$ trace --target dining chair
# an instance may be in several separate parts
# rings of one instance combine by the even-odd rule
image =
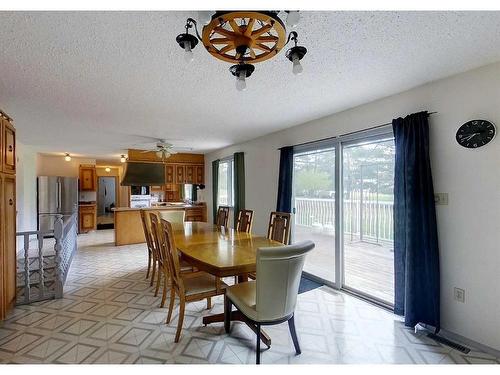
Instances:
[[[289,213],[281,212],[271,212],[268,227],[268,231],[267,238],[281,243],[287,246],[289,242],[290,230],[291,216]],[[247,277],[255,281],[256,277],[256,273],[249,273]]]
[[[171,292],[169,304],[169,308],[166,323],[170,323],[176,294],[179,298],[179,313],[176,333],[174,342],[179,342],[184,319],[185,305],[188,302],[200,301],[207,298],[207,309],[211,309],[211,297],[223,294],[224,290],[227,285],[220,279],[210,274],[203,272],[198,272],[195,276],[187,277],[181,271],[179,254],[177,249],[171,224],[165,220],[161,220],[162,229],[165,236],[165,241],[171,278]]]
[[[159,211],[149,212],[151,227],[151,231],[155,249],[158,249],[156,259],[158,268],[155,292],[154,294],[155,298],[158,294],[162,279],[163,281],[163,289],[160,307],[164,307],[166,296],[166,291],[168,287],[170,273],[168,263],[168,257],[166,251],[165,237],[163,234],[160,222],[161,219]],[[185,274],[195,272],[192,266],[188,263],[182,260],[180,262],[181,273]]]
[[[241,232],[251,233],[252,226],[253,222],[254,210],[249,210],[243,209],[239,211],[237,219],[236,227],[236,231]]]
[[[268,233],[267,237],[272,240],[288,245],[289,241],[290,232],[291,224],[291,214],[283,212],[271,212],[268,227]]]
[[[222,227],[226,228],[228,227],[228,223],[230,207],[228,206],[219,206],[218,209],[216,219],[216,224],[218,228]]]
[[[315,245],[312,241],[305,241],[283,247],[258,248],[256,258],[256,268],[258,276],[256,280],[240,283],[226,288],[225,301],[225,331],[230,334],[232,305],[244,316],[246,323],[254,326],[257,333],[256,354],[256,364],[260,363],[261,326],[279,324],[287,321],[297,356],[301,351],[295,327],[294,314],[301,276],[306,254],[313,249]]]
[[[154,275],[155,277],[156,260],[156,256],[153,241],[151,235],[150,224],[148,216],[146,210],[140,209],[140,215],[147,246],[148,254],[148,266],[147,270],[146,279],[148,279],[150,275],[151,268],[153,268],[152,272],[152,276],[150,285],[153,285]]]
[[[167,220],[171,223],[177,223],[181,224],[184,223],[185,219],[185,211],[183,210],[162,210],[161,209],[160,214],[161,219]]]

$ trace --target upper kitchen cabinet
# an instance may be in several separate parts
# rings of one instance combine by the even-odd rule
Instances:
[[[90,165],[88,166],[84,165],[80,165],[79,176],[79,183],[80,191],[97,191],[96,170],[95,166]]]
[[[190,184],[196,183],[195,182],[195,166],[191,165],[185,165],[185,183]]]
[[[175,176],[174,165],[168,164],[166,164],[165,167],[165,183],[168,184],[174,184],[175,182]]]
[[[195,167],[195,179],[194,183],[197,184],[205,184],[205,178],[204,180],[205,175],[204,170],[204,165],[198,165],[196,166]]]
[[[185,166],[183,165],[175,165],[176,177],[176,183],[179,184],[184,184],[185,182]]]
[[[15,174],[16,165],[15,138],[15,129],[7,119],[1,118],[1,137],[0,135],[1,152],[0,160],[1,166],[2,173]]]

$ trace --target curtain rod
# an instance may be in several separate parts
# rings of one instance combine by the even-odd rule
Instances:
[[[392,122],[387,122],[389,123],[386,123],[374,126],[364,129],[351,132],[336,136],[329,137],[307,142],[292,145],[293,147],[297,146],[301,146],[323,141],[332,140],[340,137],[344,137],[350,135],[364,132],[387,126],[392,124]],[[432,112],[428,112],[428,115],[437,114],[437,110]],[[284,146],[279,148],[276,150],[280,150],[283,148],[288,146]]]

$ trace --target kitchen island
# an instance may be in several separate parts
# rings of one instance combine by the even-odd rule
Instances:
[[[143,243],[145,242],[145,238],[140,215],[140,208],[119,207],[112,209],[114,216],[114,224],[115,246]],[[195,204],[173,203],[168,203],[165,205],[141,209],[150,212],[160,210],[158,211],[169,210],[185,210],[185,221],[198,221],[207,222],[207,209],[205,203]]]

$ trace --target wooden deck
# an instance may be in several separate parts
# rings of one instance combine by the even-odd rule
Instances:
[[[394,300],[394,280],[393,247],[391,243],[386,243],[377,244],[352,240],[350,235],[346,235],[344,239],[344,248],[345,272],[344,285],[392,304]],[[297,226],[294,235],[294,242],[309,239],[316,243],[315,249],[307,256],[304,270],[319,277],[333,282],[335,277],[335,251],[335,235],[313,230],[313,228]]]

